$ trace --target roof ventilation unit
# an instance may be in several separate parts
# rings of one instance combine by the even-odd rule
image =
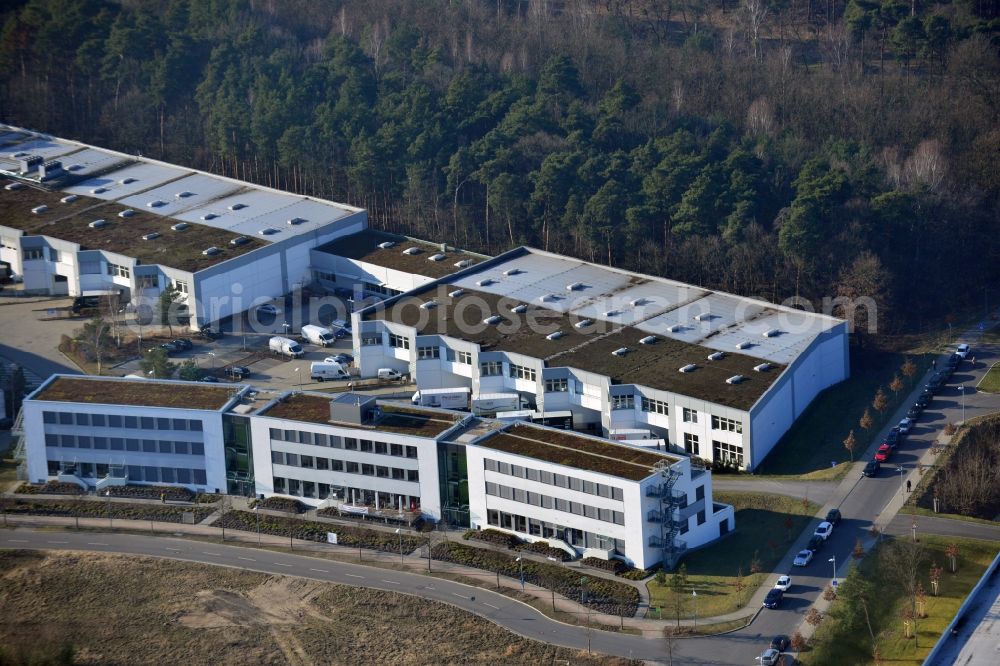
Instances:
[[[130,184],[136,181],[136,179],[132,177],[128,177],[121,179],[119,182],[120,184],[125,185]]]
[[[466,292],[462,289],[457,289],[448,293],[449,298],[457,298],[463,295]]]
[[[235,246],[240,246],[246,244],[250,242],[249,238],[245,236],[239,236],[230,240],[230,245]]]
[[[671,333],[676,333],[682,330],[682,326],[679,324],[673,324],[669,326],[668,326],[666,330]]]
[[[127,209],[118,213],[119,218],[128,218],[134,216],[135,212],[135,211],[131,209]]]
[[[641,306],[647,304],[647,299],[642,297],[634,299],[630,300],[630,306],[635,307]]]
[[[546,336],[546,340],[553,341],[560,339],[565,335],[562,331],[556,331]]]
[[[614,317],[619,316],[620,312],[616,310],[608,310],[610,311],[605,311],[603,314],[604,317]]]
[[[753,367],[756,372],[765,372],[771,369],[771,364],[766,362]]]
[[[437,307],[437,302],[432,300],[421,303],[420,307],[421,309],[428,310],[433,309]]]
[[[621,357],[626,355],[628,353],[629,349],[627,347],[623,347],[615,350],[611,352],[612,354],[613,355]]]
[[[557,300],[556,299],[555,295],[550,293],[551,294],[544,294],[539,296],[538,300],[543,303],[545,302]]]
[[[146,241],[153,240],[160,237],[160,234],[157,232],[152,232],[142,236],[142,239]]]
[[[725,357],[725,353],[721,351],[718,351],[708,355],[707,359],[712,361],[716,361],[721,360]]]
[[[509,310],[513,313],[518,313],[518,314],[526,312],[527,308],[527,304],[519,304],[514,306]]]
[[[193,194],[193,193],[189,191],[182,191],[175,194],[176,199],[177,198],[187,198],[194,195]]]
[[[91,194],[101,194],[107,192],[107,188],[103,187],[97,187],[90,190]]]
[[[488,286],[494,284],[494,280],[490,278],[484,278],[476,282],[476,285],[481,287]]]
[[[307,221],[303,218],[298,217],[294,217],[287,220],[287,224],[291,226],[295,226]]]
[[[483,323],[489,325],[495,325],[500,323],[503,319],[498,315],[493,315],[483,320]]]
[[[592,320],[588,319],[582,319],[573,325],[578,329],[587,327],[593,324]]]
[[[99,229],[103,228],[107,226],[107,221],[104,219],[97,219],[88,224],[88,227],[94,229]]]
[[[575,282],[567,285],[566,288],[569,291],[576,291],[583,288],[583,282]]]
[[[403,254],[408,255],[415,255],[420,253],[421,252],[420,248],[416,247],[410,247],[404,250],[403,249]]]
[[[464,268],[469,266],[473,263],[471,262],[473,261],[466,259],[454,263],[454,266],[458,268]]]
[[[219,216],[213,213],[207,213],[203,215],[202,215],[200,219],[204,221],[209,221],[214,219],[218,217]]]
[[[385,242],[379,243],[377,247],[381,249],[387,249],[391,248],[395,246],[395,242],[391,241],[383,241]]]
[[[763,332],[763,337],[767,338],[778,337],[782,332],[778,329],[769,329]]]
[[[78,196],[76,195],[69,195],[60,199],[61,203],[72,203],[78,200]]]
[[[516,268],[511,268],[503,271],[503,275],[508,276],[513,276],[521,274],[523,270]]]
[[[640,339],[639,343],[646,345],[651,345],[657,343],[657,336],[647,336]]]
[[[279,233],[278,229],[271,227],[261,229],[258,233],[265,236],[273,235]]]
[[[147,203],[147,207],[153,208],[157,208],[166,205],[166,202],[157,199]]]
[[[5,186],[5,190],[10,191],[17,191],[22,189],[25,187],[23,183],[17,182],[11,182]]]
[[[213,256],[218,254],[222,251],[218,247],[212,246],[202,251],[203,256]]]
[[[183,231],[191,226],[187,223],[181,222],[171,226],[172,231]]]
[[[247,207],[247,205],[242,203],[235,203],[228,206],[228,210],[235,211],[240,210]]]
[[[83,165],[79,164],[74,164],[69,166],[65,169],[68,171],[74,172],[83,169]]]
[[[707,313],[702,313],[695,315],[694,319],[697,321],[709,321],[713,318],[713,314]]]
[[[49,210],[47,205],[40,205],[32,208],[31,212],[34,214],[40,214],[44,213]]]
[[[726,380],[726,383],[730,385],[735,385],[741,383],[745,379],[743,375],[734,375]]]
[[[429,261],[439,262],[444,260],[447,256],[444,254],[438,253],[428,258]]]
[[[742,341],[736,344],[736,348],[739,350],[743,350],[748,348],[752,346],[752,343],[748,341]]]
[[[684,373],[690,373],[697,369],[697,364],[688,364],[679,368],[679,372]]]

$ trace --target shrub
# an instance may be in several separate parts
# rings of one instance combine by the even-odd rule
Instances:
[[[657,565],[648,569],[640,569],[629,567],[616,575],[628,580],[639,581],[644,580],[655,573],[659,579],[660,574],[662,570],[659,565]]]
[[[573,559],[565,550],[549,546],[545,541],[538,541],[537,542],[523,543],[514,548],[517,550],[524,550],[541,554],[549,558],[562,562],[569,561]]]
[[[158,504],[131,504],[80,499],[75,501],[34,499],[18,499],[6,506],[7,513],[50,516],[106,518],[110,509],[111,519],[153,521],[181,523],[185,512],[194,513],[195,522],[200,522],[212,513],[212,509],[199,507],[180,507]]]
[[[394,533],[351,526],[329,524],[286,517],[261,514],[259,518],[260,533],[320,542],[327,542],[327,532],[335,532],[338,536],[338,545],[399,553],[400,544],[405,552],[412,552],[427,542],[425,538],[406,534],[401,536]],[[258,516],[253,512],[234,510],[228,512],[213,523],[214,526],[253,532],[258,530]]]
[[[177,486],[148,486],[127,485],[123,486],[113,486],[102,492],[110,491],[112,497],[123,497],[159,500],[163,498],[170,501],[180,501],[189,502],[194,498],[194,493],[185,487]]]
[[[18,487],[15,494],[44,494],[67,495],[80,495],[85,494],[83,490],[78,484],[61,482],[53,480],[41,485],[36,485],[25,483]]]
[[[472,539],[481,541],[508,548],[514,548],[522,543],[521,539],[512,534],[493,529],[478,530],[470,529],[463,534],[463,539],[467,540]]]
[[[301,513],[305,511],[306,507],[296,499],[290,497],[276,496],[272,496],[260,501],[255,502],[255,507],[289,513]]]
[[[581,563],[594,568],[612,572],[617,575],[628,568],[626,564],[619,560],[607,560],[591,557],[582,559]]]

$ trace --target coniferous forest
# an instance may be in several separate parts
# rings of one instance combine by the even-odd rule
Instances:
[[[880,332],[921,331],[961,312],[1000,303],[1000,1],[989,0],[185,0],[7,0],[0,9],[0,121],[369,209],[374,226],[491,253],[523,244],[766,299],[869,295],[879,303]]]

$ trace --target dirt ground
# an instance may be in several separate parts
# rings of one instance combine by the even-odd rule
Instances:
[[[30,657],[46,657],[72,646],[74,663],[103,665],[165,663],[206,664],[498,664],[625,664],[624,660],[602,659],[524,639],[473,615],[448,606],[396,594],[243,571],[148,558],[86,553],[4,551],[0,553],[0,608],[4,608],[4,620],[0,625],[0,650],[28,661]]]

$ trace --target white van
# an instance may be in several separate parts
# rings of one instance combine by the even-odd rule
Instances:
[[[398,371],[394,369],[388,368],[380,368],[377,372],[377,378],[380,380],[397,380],[401,379],[403,375]]]
[[[312,325],[304,325],[300,331],[302,338],[313,344],[326,347],[335,344],[336,340],[333,332],[329,329],[320,326]]]
[[[279,336],[276,336],[269,339],[269,348],[272,352],[293,358],[300,358],[304,353],[300,345],[291,339]]]
[[[340,380],[346,380],[350,378],[349,374],[339,363],[313,362],[310,367],[310,378],[314,381],[322,382],[329,380],[333,381]]]

